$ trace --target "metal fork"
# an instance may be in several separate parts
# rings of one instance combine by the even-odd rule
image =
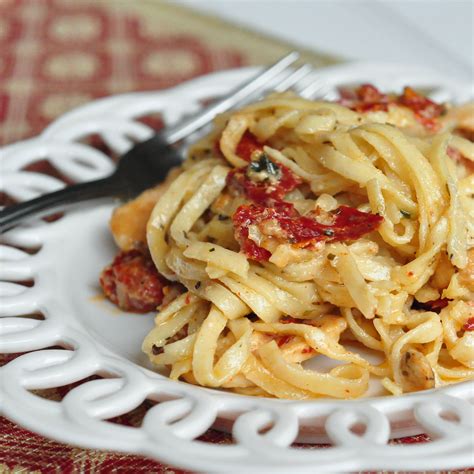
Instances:
[[[297,52],[292,52],[222,99],[210,105],[193,116],[175,126],[163,129],[149,139],[138,144],[121,157],[113,174],[102,179],[76,184],[22,203],[10,206],[0,212],[0,233],[29,217],[42,215],[63,209],[67,205],[90,199],[112,196],[126,200],[132,198],[144,190],[164,180],[170,169],[180,164],[183,158],[177,150],[170,146],[206,125],[218,114],[228,110],[266,88],[272,81],[285,72],[285,77],[271,89],[281,92],[290,88],[300,81],[311,72],[311,67],[305,65],[296,70],[289,69],[299,56]],[[314,89],[314,83],[307,87]],[[304,88],[301,93],[306,96]]]

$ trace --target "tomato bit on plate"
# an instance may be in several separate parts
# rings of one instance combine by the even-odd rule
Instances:
[[[167,282],[157,271],[151,258],[138,250],[132,250],[130,251],[120,252],[114,259],[112,263],[103,269],[100,278],[100,283],[106,297],[123,310],[138,313],[143,313],[154,311],[163,299],[163,289]]]

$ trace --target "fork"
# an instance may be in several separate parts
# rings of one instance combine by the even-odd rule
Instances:
[[[179,165],[183,159],[182,155],[171,145],[186,137],[210,122],[216,115],[230,109],[262,92],[269,83],[284,73],[285,77],[271,89],[280,92],[287,90],[299,82],[311,72],[312,68],[306,64],[295,70],[289,68],[300,55],[296,52],[291,52],[222,99],[211,104],[196,114],[174,126],[163,129],[147,140],[135,146],[121,157],[113,174],[101,179],[76,184],[9,207],[0,212],[0,233],[5,231],[29,217],[42,215],[63,209],[67,205],[91,199],[107,197],[117,197],[127,200],[132,198],[144,190],[164,180],[171,168]],[[315,83],[311,83],[306,89],[299,90],[303,96],[314,92]]]

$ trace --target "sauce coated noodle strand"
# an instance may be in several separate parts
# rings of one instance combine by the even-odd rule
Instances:
[[[190,148],[187,161],[157,200],[146,229],[147,247],[159,273],[182,288],[171,301],[162,305],[142,348],[157,368],[168,367],[171,377],[210,387],[220,387],[240,393],[295,399],[326,397],[355,398],[365,395],[370,377],[378,377],[388,393],[397,394],[431,388],[472,378],[474,368],[474,182],[471,164],[474,158],[474,145],[456,132],[463,125],[452,110],[444,116],[442,106],[432,106],[409,89],[397,100],[365,90],[340,103],[312,102],[287,93],[272,95],[257,103],[217,118],[213,132]],[[340,364],[327,372],[305,369],[305,360],[326,356]],[[378,355],[381,362],[374,365],[352,349],[358,346]]]

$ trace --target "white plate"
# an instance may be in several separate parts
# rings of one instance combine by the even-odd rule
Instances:
[[[107,222],[114,205],[111,201],[103,200],[78,205],[61,220],[47,224],[42,221],[9,231],[3,237],[4,245],[0,247],[0,292],[2,298],[0,328],[0,351],[6,353],[27,352],[1,368],[0,399],[3,414],[29,429],[61,441],[86,447],[144,454],[179,467],[210,472],[311,472],[316,464],[320,470],[399,469],[441,469],[467,466],[473,463],[472,408],[472,384],[463,383],[436,390],[397,397],[377,397],[354,401],[321,400],[301,402],[246,397],[174,382],[150,370],[140,348],[143,337],[152,326],[153,317],[121,313],[99,297],[98,274],[116,251],[107,228]],[[131,139],[142,140],[152,135],[152,130],[135,119],[140,116],[161,111],[166,123],[176,122],[183,113],[196,109],[201,99],[224,93],[254,73],[256,69],[241,69],[205,76],[166,91],[129,94],[99,100],[69,113],[52,124],[38,137],[0,149],[1,189],[21,201],[60,188],[63,184],[54,178],[21,170],[28,164],[46,157],[74,181],[83,181],[108,175],[113,166],[106,155],[81,143],[81,139],[93,133],[99,133],[116,153],[124,153],[131,145]],[[350,64],[317,71],[331,96],[338,85],[371,81],[383,89],[400,89],[404,84],[432,88],[435,97],[442,100],[463,101],[469,99],[470,87],[439,76],[429,71],[384,64]],[[136,428],[117,425],[105,420],[130,412],[146,399],[161,401],[147,412],[141,426]],[[232,430],[235,442],[229,446],[203,443],[195,440],[211,426]],[[50,401],[33,394],[32,390],[63,386],[74,382],[80,382],[62,401]],[[415,445],[387,445],[390,437],[428,432],[436,441]],[[295,441],[317,442],[329,439],[335,446],[329,449],[303,450],[291,447]],[[80,383],[95,373],[109,378]],[[15,283],[30,279],[36,283],[31,288]],[[33,313],[43,313],[44,320],[24,316]],[[41,250],[32,254],[9,246]],[[355,425],[366,426],[363,434],[356,434]],[[68,350],[45,349],[56,345],[63,346]]]

